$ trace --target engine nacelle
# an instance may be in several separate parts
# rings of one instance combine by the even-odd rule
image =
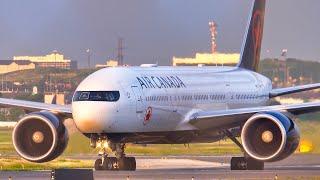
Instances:
[[[270,162],[277,161],[281,160],[291,155],[297,148],[299,144],[300,139],[300,135],[299,130],[297,126],[292,119],[283,114],[279,112],[267,112],[254,115],[244,124],[241,134],[241,138],[244,149],[248,155],[257,160]]]
[[[13,131],[13,135],[12,136],[13,140],[13,144],[16,151],[21,157],[29,161],[39,163],[43,162],[47,162],[56,158],[63,153],[67,145],[68,141],[68,134],[66,128],[56,115],[50,112],[44,111],[29,114],[25,116],[18,122]]]

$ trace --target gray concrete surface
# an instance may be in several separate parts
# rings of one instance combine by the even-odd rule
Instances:
[[[145,157],[143,156],[137,157],[137,171],[133,172],[123,171],[95,171],[94,176],[96,180],[111,179],[121,179],[125,180],[144,179],[194,179],[194,180],[201,179],[267,179],[285,179],[289,178],[298,179],[320,179],[320,155],[294,155],[283,161],[272,163],[267,163],[265,171],[229,171],[229,161],[230,157],[224,156],[175,156],[159,158],[160,157]],[[10,177],[14,180],[35,180],[50,179],[50,171],[0,171],[0,180],[9,178]]]

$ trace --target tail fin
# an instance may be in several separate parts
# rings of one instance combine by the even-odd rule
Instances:
[[[266,0],[254,0],[254,3],[252,9],[251,15],[248,22],[248,25],[246,33],[241,51],[241,55],[238,67],[243,68],[254,71],[257,71],[258,69],[260,58],[261,46],[263,34],[264,20],[265,10]]]

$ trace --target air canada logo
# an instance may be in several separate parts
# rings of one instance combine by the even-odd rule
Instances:
[[[254,53],[253,57],[254,57],[254,66],[255,68],[258,64],[260,54],[261,46],[263,31],[263,19],[264,13],[263,13],[259,10],[258,10],[254,12],[253,19],[253,32],[252,30],[253,35]]]
[[[152,113],[152,108],[150,107],[148,107],[146,111],[143,124],[146,125],[151,121]]]
[[[159,89],[166,88],[164,89],[173,88],[186,88],[186,86],[184,82],[177,76],[142,76],[140,77],[136,77],[136,78],[140,84],[141,88],[144,89],[158,88]]]

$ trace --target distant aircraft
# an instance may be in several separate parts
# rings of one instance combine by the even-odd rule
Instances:
[[[74,93],[72,105],[68,106],[53,105],[41,103],[10,99],[0,99],[0,107],[19,107],[31,113],[20,119],[13,131],[13,145],[18,154],[23,158],[29,161],[41,163],[50,161],[62,154],[68,142],[68,133],[63,123],[66,118],[73,118],[78,130],[90,139],[91,147],[99,149],[100,158],[96,160],[94,166],[96,170],[136,170],[136,162],[134,157],[126,157],[125,152],[125,143],[144,144],[180,144],[216,142],[228,136],[244,153],[244,157],[232,157],[231,164],[231,170],[260,170],[264,168],[264,163],[278,161],[290,156],[297,149],[300,139],[299,128],[290,116],[320,111],[320,103],[305,103],[301,104],[268,106],[269,100],[275,97],[319,88],[320,84],[314,84],[287,88],[273,89],[271,80],[257,73],[259,63],[265,11],[265,0],[255,0],[253,6],[241,53],[240,63],[235,67],[157,67],[153,65],[140,67],[127,67],[105,68],[92,74],[82,81]],[[107,151],[108,147],[115,153],[115,157],[110,157]],[[236,137],[241,137],[240,143]]]

